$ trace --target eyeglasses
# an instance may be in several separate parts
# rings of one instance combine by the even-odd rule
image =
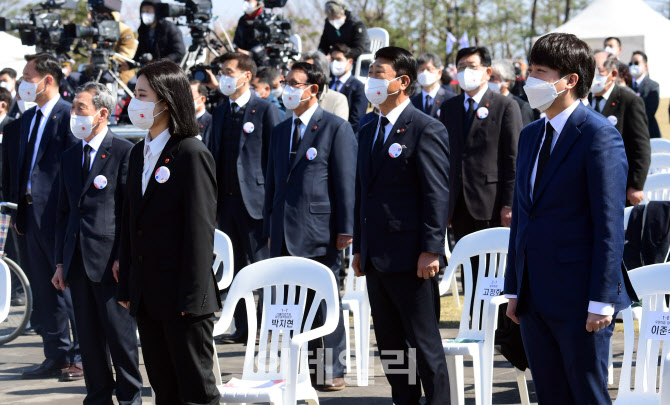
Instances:
[[[283,88],[288,85],[289,86],[294,87],[305,86],[312,85],[309,83],[302,83],[294,81],[290,81],[288,82],[283,80],[281,81],[280,82],[280,86]]]
[[[639,61],[633,61],[632,60],[631,65],[638,65],[639,63]]]
[[[464,71],[466,69],[478,69],[476,68],[482,67],[481,63],[480,65],[461,65],[457,66],[457,71],[460,72]]]

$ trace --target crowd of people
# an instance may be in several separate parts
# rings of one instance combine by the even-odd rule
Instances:
[[[132,57],[144,67],[123,62],[124,81],[133,83],[134,95],[126,107],[130,122],[148,135],[135,145],[115,134],[110,118],[118,113],[117,94],[84,74],[75,75],[72,62],[44,53],[28,56],[21,77],[9,67],[0,71],[0,132],[2,136],[2,199],[19,204],[5,251],[26,270],[35,301],[29,332],[41,335],[45,361],[22,372],[23,378],[85,379],[88,403],[141,403],[141,378],[136,334],[139,330],[146,370],[158,403],[215,404],[220,400],[212,369],[213,314],[223,307],[211,267],[214,229],[222,230],[232,241],[235,274],[250,264],[273,257],[294,256],[312,259],[330,268],[339,284],[343,260],[351,260],[356,277],[365,275],[377,343],[394,404],[417,404],[424,393],[428,404],[450,404],[449,377],[439,334],[439,272],[446,264],[443,248],[478,230],[509,226],[511,234],[504,292],[509,301],[506,313],[520,331],[519,345],[528,359],[540,404],[611,403],[606,386],[608,349],[616,314],[636,299],[621,263],[623,244],[623,207],[640,203],[650,163],[650,138],[661,136],[654,116],[659,104],[658,84],[650,78],[645,52],[635,51],[629,64],[619,60],[622,42],[611,36],[595,51],[571,34],[550,34],[537,39],[526,61],[493,60],[486,46],[460,48],[453,66],[447,66],[435,52],[416,55],[392,45],[378,50],[364,80],[353,74],[358,57],[370,49],[365,27],[339,0],[326,1],[327,18],[318,50],[307,52],[285,72],[255,63],[250,22],[264,11],[262,1],[247,0],[234,39],[238,50],[219,56],[203,82],[188,77],[178,65],[185,52],[179,29],[156,15],[156,1],[142,1],[138,48]],[[342,313],[335,331],[309,346],[313,383],[328,392],[345,389],[345,368],[338,355],[346,349]],[[244,304],[235,309],[235,333],[218,337],[220,343],[245,343],[257,327],[248,323]],[[313,326],[325,322],[325,307],[320,306]],[[417,376],[397,371],[409,368],[415,361]],[[209,109],[212,92],[220,102]],[[11,297],[15,305],[24,299],[18,293]],[[351,245],[351,258],[342,254]]]

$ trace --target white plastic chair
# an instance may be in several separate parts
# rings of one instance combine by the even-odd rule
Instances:
[[[665,173],[670,172],[670,153],[655,153],[651,155],[649,171],[649,175],[661,173]]]
[[[475,298],[471,324],[470,320],[471,294],[476,296],[483,287],[483,277],[495,277],[504,284],[504,278],[509,240],[509,228],[492,228],[473,233],[463,238],[456,244],[447,268],[439,286],[441,295],[445,294],[449,289],[456,270],[460,266],[464,266],[465,285],[464,302],[457,339],[442,339],[443,346],[447,361],[450,378],[452,404],[464,405],[463,355],[472,357],[475,380],[475,400],[477,405],[490,405],[492,401],[492,389],[495,331],[497,327],[498,306],[509,301],[502,296],[497,296],[488,301]],[[522,405],[530,404],[524,371],[515,369]],[[471,258],[479,255],[479,267],[476,291],[471,290],[473,285]]]
[[[635,362],[635,375],[632,377],[633,356],[635,341],[635,331],[632,311],[630,307],[622,311],[624,323],[624,351],[616,405],[653,405],[669,403],[661,400],[661,395],[656,388],[657,374],[660,373],[661,389],[664,395],[668,395],[668,376],[663,373],[664,363],[669,362],[667,358],[670,351],[670,345],[663,343],[663,348],[659,354],[661,341],[646,339],[647,320],[650,311],[661,311],[668,312],[664,295],[670,293],[670,264],[665,263],[646,266],[632,270],[628,273],[634,289],[642,302],[642,319],[640,323]],[[662,360],[660,371],[658,366],[660,354]]]
[[[459,292],[457,282],[455,274],[452,278],[451,288],[452,294],[455,300],[456,305],[459,309],[461,306],[459,296]],[[451,254],[449,244],[448,229],[447,231],[447,235],[445,238],[445,256],[448,263],[452,255]]]
[[[660,390],[661,404],[670,404],[670,371],[662,375]],[[666,355],[662,366],[664,370],[670,370],[670,354]]]
[[[231,287],[220,320],[214,325],[214,336],[222,334],[231,322],[235,308],[239,300],[244,299],[247,311],[249,330],[242,379],[234,378],[218,387],[224,403],[239,403],[270,402],[274,404],[294,405],[298,399],[305,400],[310,404],[318,404],[318,396],[311,384],[307,360],[306,342],[325,336],[336,329],[339,318],[339,290],[331,270],[319,263],[308,259],[296,257],[279,257],[258,262],[245,267],[236,276]],[[285,330],[268,332],[267,318],[274,292],[275,303],[284,303],[285,287],[287,291],[287,302],[294,303],[297,295],[301,320],[306,312],[304,330],[291,332]],[[263,311],[258,352],[255,343],[257,319],[253,290],[264,288]],[[316,329],[311,328],[321,300],[325,301],[327,312],[324,324]],[[309,308],[306,304],[307,289],[314,290],[314,298]]]
[[[361,66],[363,62],[374,62],[374,54],[381,48],[389,46],[390,42],[390,37],[388,31],[383,28],[374,27],[367,30],[370,41],[370,53],[363,54],[358,57],[355,68],[355,76],[362,80],[364,83],[367,76],[367,71],[363,77],[361,74]]]
[[[670,153],[670,140],[665,139],[661,138],[652,138],[651,140],[650,138],[651,153],[653,154],[660,153]]]
[[[366,284],[366,276],[356,277],[350,259],[350,262],[345,283],[345,291],[342,300],[342,305],[343,317],[346,341],[346,369],[347,373],[351,373],[351,364],[350,355],[351,351],[350,332],[350,323],[349,312],[353,312],[354,324],[355,354],[357,381],[357,386],[368,386],[370,350],[370,339],[371,313]]]
[[[647,203],[650,201],[670,201],[670,173],[660,173],[647,176],[643,191],[644,195],[643,203]]]
[[[301,38],[298,34],[294,34],[289,37],[289,41],[293,44],[294,48],[298,53],[298,61],[301,57],[302,51],[302,42]]]
[[[9,314],[11,302],[11,279],[9,267],[7,265],[3,260],[0,260],[0,322],[4,322]]]

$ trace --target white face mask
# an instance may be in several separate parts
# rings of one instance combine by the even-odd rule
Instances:
[[[630,65],[629,67],[629,71],[632,76],[636,78],[640,76],[641,76],[642,72],[640,65]]]
[[[199,104],[197,100],[194,100],[194,106],[197,113],[198,108],[204,104],[204,102]]]
[[[244,85],[244,83],[238,85],[237,83],[239,79],[244,76],[240,76],[236,78],[231,76],[221,75],[219,79],[219,89],[224,95],[229,96],[233,94],[236,90]]]
[[[330,19],[328,20],[331,25],[336,29],[338,30],[342,27],[346,20],[346,16],[345,16],[340,17],[340,18],[332,20]]]
[[[501,94],[502,83],[501,82],[497,83],[491,82],[489,80],[488,85],[489,89],[493,92],[500,94]]]
[[[129,117],[133,125],[143,130],[148,130],[153,126],[155,117],[161,114],[167,109],[165,108],[155,115],[153,113],[155,105],[163,101],[153,102],[143,101],[133,98],[128,105],[128,111]]]
[[[271,94],[277,98],[278,99],[280,99],[282,97],[283,89],[281,86],[271,90]]]
[[[458,78],[459,86],[465,91],[471,91],[476,90],[480,86],[482,82],[482,78],[485,72],[485,70],[466,68],[465,70],[458,73]]]
[[[22,99],[18,100],[17,99],[18,106],[21,113],[24,113],[25,111],[37,106],[37,103],[33,102],[26,101]]]
[[[11,92],[11,87],[9,83],[9,82],[2,81],[1,83],[0,81],[0,88],[2,88],[6,89]]]
[[[153,13],[141,13],[141,19],[144,25],[152,25],[155,21],[155,14]]]
[[[248,1],[244,1],[242,6],[244,14],[251,14],[255,12],[258,8],[258,6],[256,5],[250,4],[252,3]]]
[[[552,83],[532,77],[528,78],[524,87],[524,90],[531,108],[537,109],[541,112],[543,112],[551,106],[558,95],[566,91],[567,89],[562,90],[562,91],[558,93],[554,85],[569,75],[567,75]]]
[[[348,65],[348,61],[343,61],[333,60],[331,63],[330,68],[333,75],[337,77],[344,75],[346,73],[346,69]]]
[[[99,110],[92,116],[78,116],[74,114],[71,114],[70,125],[71,131],[74,136],[79,139],[84,139],[91,135],[92,131],[99,123],[93,124],[94,118],[99,114],[101,110]]]
[[[417,78],[419,83],[422,87],[425,87],[432,86],[439,78],[437,74],[438,73],[434,73],[427,70],[424,70],[420,73],[419,73]]]
[[[608,76],[610,75],[603,76],[599,74],[596,74],[591,89],[591,91],[594,95],[603,92],[608,85],[612,82],[612,80],[608,81],[607,80]]]
[[[34,102],[37,96],[41,93],[45,91],[46,86],[38,92],[37,89],[38,85],[44,81],[47,76],[46,76],[37,83],[31,83],[26,81],[22,81],[19,87],[19,94],[22,100],[30,102]]]
[[[616,51],[614,50],[615,49],[609,46],[606,46],[604,50],[604,52],[611,53],[609,54],[616,55]]]
[[[311,96],[307,98],[303,99],[302,97],[305,90],[287,85],[284,89],[282,95],[282,99],[284,106],[288,109],[293,110],[299,106],[303,102],[311,99]]]
[[[383,79],[369,78],[365,85],[365,93],[368,100],[374,105],[379,105],[386,101],[388,96],[396,94],[400,92],[400,90],[390,94],[388,92],[388,87],[391,81],[399,80],[402,76],[401,76],[391,80]]]

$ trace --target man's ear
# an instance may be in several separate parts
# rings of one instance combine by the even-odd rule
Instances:
[[[568,75],[568,79],[566,84],[566,88],[570,89],[575,88],[579,80],[579,76],[575,73],[573,73]]]
[[[619,77],[619,72],[617,70],[613,70],[611,73],[612,75],[612,79],[614,80]]]

